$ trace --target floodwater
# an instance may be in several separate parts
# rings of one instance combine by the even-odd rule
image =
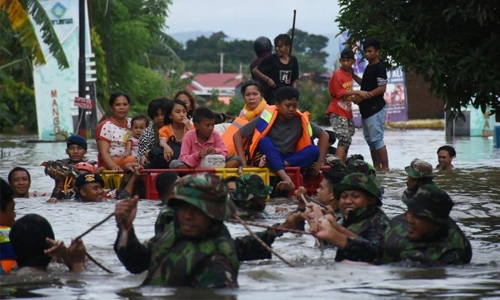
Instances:
[[[88,252],[115,273],[109,275],[90,262],[87,271],[81,274],[72,274],[59,265],[50,266],[51,275],[26,277],[12,276],[0,278],[0,298],[19,297],[48,297],[52,299],[97,299],[141,298],[198,299],[218,298],[229,299],[297,299],[312,298],[316,299],[433,298],[500,298],[500,250],[498,246],[500,241],[500,149],[494,149],[492,139],[477,137],[446,140],[444,132],[427,130],[409,131],[386,131],[386,141],[389,153],[391,172],[378,174],[378,180],[385,187],[384,210],[391,217],[404,211],[400,198],[405,188],[405,178],[404,167],[417,157],[437,164],[436,150],[440,145],[451,144],[457,149],[454,172],[439,174],[436,179],[439,185],[449,192],[455,202],[452,215],[470,240],[473,248],[473,256],[471,265],[457,267],[422,269],[381,266],[359,266],[334,263],[334,250],[323,250],[314,247],[314,239],[310,236],[298,236],[286,234],[275,242],[272,248],[298,267],[292,269],[275,257],[271,260],[242,263],[239,275],[240,288],[235,290],[202,291],[194,289],[176,289],[149,287],[138,288],[145,275],[130,275],[118,261],[112,249],[117,230],[112,219],[83,238]],[[18,199],[16,205],[18,218],[28,213],[39,213],[51,222],[57,239],[62,239],[66,243],[111,213],[114,208],[114,202],[92,203],[77,203],[72,201],[55,204],[44,203],[47,198]],[[26,144],[25,140],[37,138],[33,136],[0,136],[0,146],[3,150],[0,166],[0,176],[4,178],[12,167],[20,165],[29,169],[32,175],[32,190],[50,191],[53,183],[50,178],[45,176],[39,165],[42,161],[64,157],[65,143]],[[139,210],[134,225],[140,239],[145,240],[152,236],[154,222],[159,209],[156,201],[145,201],[139,202]],[[266,221],[270,224],[283,220],[283,213],[276,213],[276,208],[293,208],[294,200],[272,201],[267,208],[271,219]],[[354,137],[351,153],[360,153],[370,162],[369,152],[359,130]],[[227,224],[233,236],[242,236],[248,233],[239,225]],[[95,144],[91,144],[88,157],[96,158]]]

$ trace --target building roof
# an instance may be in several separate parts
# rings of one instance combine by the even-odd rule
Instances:
[[[215,88],[219,91],[219,95],[224,96],[231,96],[235,94],[235,89],[242,81],[242,74],[238,73],[206,73],[195,75],[192,82],[185,87],[198,95],[210,95]],[[191,74],[184,74],[188,76]]]

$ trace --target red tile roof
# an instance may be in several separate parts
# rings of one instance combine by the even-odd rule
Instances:
[[[197,82],[199,84],[204,87],[222,87],[233,88],[237,86],[237,85],[241,83],[241,75],[238,73],[207,73],[203,74],[199,74],[195,76],[193,81]]]

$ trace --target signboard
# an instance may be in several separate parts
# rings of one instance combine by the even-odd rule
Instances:
[[[76,107],[81,108],[87,110],[92,110],[94,106],[93,103],[94,103],[93,100],[85,98],[79,97],[75,97],[74,104]]]
[[[73,115],[78,112],[75,106],[73,100],[76,95],[72,91],[78,91],[78,67],[79,45],[79,32],[78,28],[79,20],[79,1],[69,0],[39,0],[40,4],[45,10],[52,23],[54,30],[58,37],[63,48],[69,64],[69,68],[65,69],[59,69],[56,60],[50,53],[48,49],[48,45],[44,44],[41,35],[41,28],[33,21],[37,35],[47,62],[45,65],[34,67],[34,81],[37,116],[38,131],[40,140],[55,140],[63,134],[74,133],[74,124]],[[88,24],[86,30],[87,39],[86,44],[86,52],[90,52],[90,38]]]
[[[386,107],[387,111],[386,122],[408,121],[407,102],[407,96],[405,80],[405,75],[401,67],[394,70],[388,70],[387,75],[388,81],[384,98],[386,102]],[[355,61],[353,65],[353,69],[355,74],[361,77],[368,63],[363,56],[362,47],[358,41],[353,48],[355,55]],[[355,104],[353,104],[353,118],[356,126],[361,126],[361,116],[359,112],[359,107]],[[347,33],[342,33],[339,37],[339,47],[341,52],[345,47],[345,43],[348,37]],[[360,86],[355,82],[353,82],[353,89],[359,90]]]

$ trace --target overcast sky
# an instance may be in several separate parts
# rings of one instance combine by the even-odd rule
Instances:
[[[333,34],[338,32],[334,21],[338,14],[339,9],[336,0],[225,0],[173,0],[170,9],[170,14],[167,20],[167,33],[173,33],[195,31],[223,31],[226,35],[239,39],[254,39],[259,36],[264,35],[272,39],[278,34],[286,32],[292,26],[293,16],[293,10],[297,9],[296,27],[309,33],[326,35],[330,39],[334,38]]]

